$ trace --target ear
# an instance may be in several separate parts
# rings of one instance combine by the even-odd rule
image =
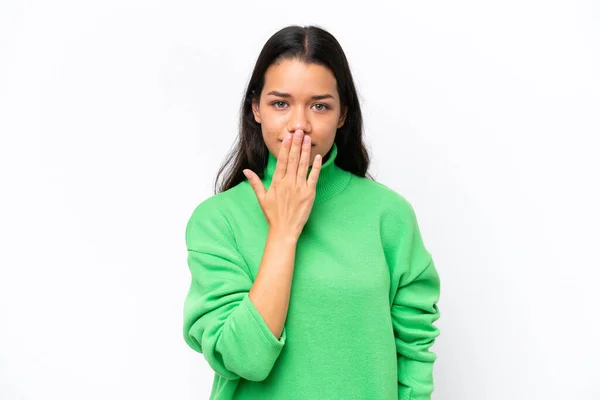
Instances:
[[[338,129],[342,127],[344,125],[347,114],[347,106],[345,106],[342,111],[342,112],[338,121],[337,127]]]
[[[257,102],[253,101],[252,102],[252,113],[253,111],[255,121],[260,124],[261,122],[259,107],[259,105]]]

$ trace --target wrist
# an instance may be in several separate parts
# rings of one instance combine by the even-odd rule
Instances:
[[[268,237],[278,242],[285,244],[291,244],[295,245],[298,241],[300,235],[292,230],[283,230],[269,227]]]

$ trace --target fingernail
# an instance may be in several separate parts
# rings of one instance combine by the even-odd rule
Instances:
[[[284,139],[286,141],[290,141],[292,137],[293,136],[289,133],[287,134],[286,135]]]
[[[245,178],[249,178],[249,176],[247,172],[246,171],[246,170],[241,171],[243,172],[243,174],[247,177]]]
[[[298,139],[299,138],[302,136],[302,132],[301,130],[297,130],[295,133],[295,135]]]

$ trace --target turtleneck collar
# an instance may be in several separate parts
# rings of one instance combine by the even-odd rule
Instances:
[[[327,160],[323,162],[317,183],[316,191],[315,204],[329,199],[344,191],[348,185],[352,177],[350,172],[344,170],[335,164],[335,160],[337,156],[338,150],[335,141],[329,151]],[[269,151],[268,161],[264,171],[264,176],[263,183],[267,190],[271,183],[277,162],[277,157]],[[313,166],[309,166],[308,173],[310,174]]]

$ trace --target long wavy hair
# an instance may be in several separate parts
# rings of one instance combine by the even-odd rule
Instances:
[[[333,35],[318,26],[302,26],[292,25],[279,30],[268,39],[260,53],[245,92],[240,109],[239,134],[235,143],[217,174],[214,185],[214,194],[230,189],[247,179],[242,171],[247,168],[253,170],[262,180],[268,160],[269,152],[262,135],[261,125],[255,121],[252,109],[253,100],[258,102],[263,89],[265,73],[269,66],[280,61],[294,59],[327,67],[335,75],[342,110],[347,106],[347,113],[344,125],[336,131],[335,142],[339,152],[334,162],[337,166],[356,175],[374,180],[367,172],[370,162],[370,158],[363,140],[363,121],[358,96],[347,59],[339,43]]]

